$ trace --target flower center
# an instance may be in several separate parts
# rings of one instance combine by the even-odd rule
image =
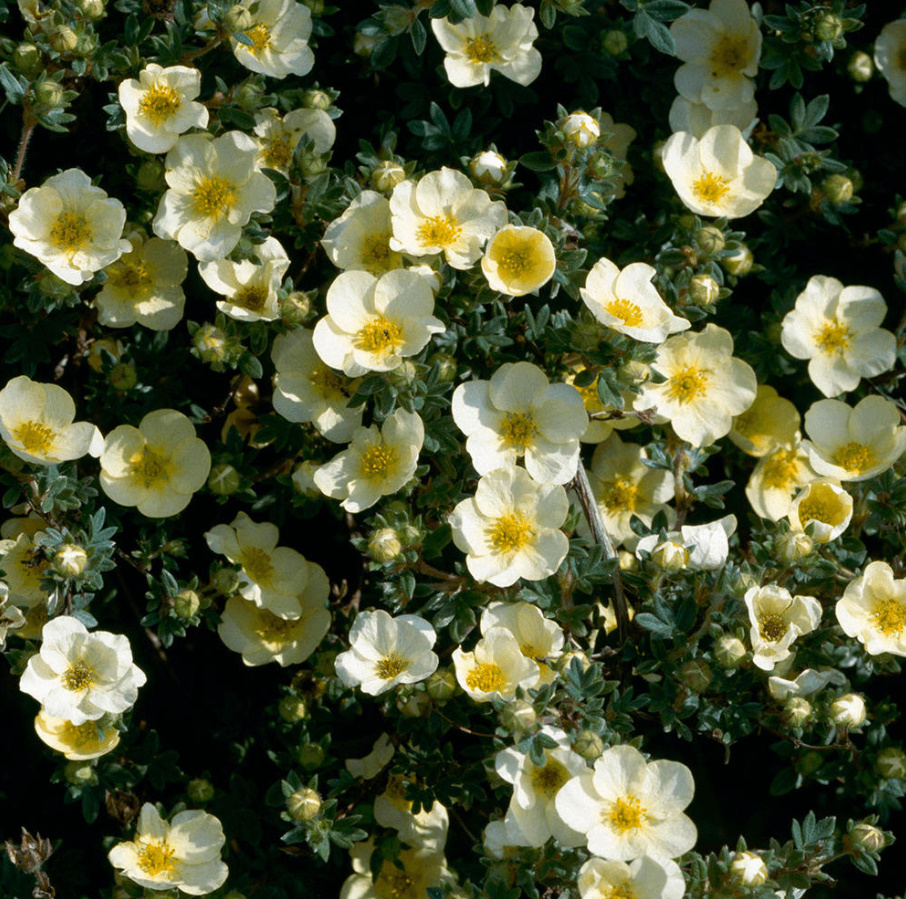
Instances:
[[[532,786],[535,791],[543,794],[549,799],[553,798],[559,790],[570,778],[569,772],[563,764],[555,759],[548,759],[544,767],[535,767],[530,776]]]
[[[727,77],[736,74],[740,69],[745,67],[748,56],[748,40],[744,37],[723,35],[714,48],[710,60],[712,77]]]
[[[620,834],[624,834],[626,831],[639,829],[646,816],[646,811],[642,808],[637,796],[628,796],[625,800],[618,797],[608,815],[609,824]]]
[[[422,247],[445,247],[451,244],[460,236],[462,229],[458,226],[457,221],[451,214],[447,216],[436,216],[429,218],[416,230],[416,235]]]
[[[92,239],[92,233],[85,218],[75,213],[69,212],[63,212],[58,217],[50,232],[50,240],[56,248],[70,254],[76,252],[90,243]]]
[[[216,222],[227,216],[237,200],[234,185],[223,177],[217,176],[208,176],[203,178],[197,183],[193,196],[194,213],[201,217],[212,219]]]
[[[521,550],[529,541],[533,534],[532,528],[523,516],[517,512],[499,517],[488,531],[488,538],[496,551],[506,554]]]
[[[409,875],[398,869],[390,863],[384,863],[376,887],[381,887],[377,893],[380,899],[414,899],[417,895],[415,888],[415,883]]]
[[[126,290],[132,293],[145,293],[152,282],[151,278],[145,266],[140,263],[129,262],[122,260],[108,270],[108,282],[114,289]]]
[[[270,31],[263,23],[257,23],[245,33],[252,42],[252,47],[248,49],[253,55],[258,56],[271,45]]]
[[[240,561],[243,569],[251,580],[262,586],[266,586],[271,581],[274,571],[272,560],[269,553],[257,547],[253,547],[243,551]]]
[[[80,725],[75,725],[67,721],[60,735],[64,741],[75,748],[80,749],[99,747],[106,736],[106,733],[99,733],[98,721],[88,721]]]
[[[728,180],[721,177],[711,172],[705,172],[700,178],[693,182],[692,187],[692,192],[700,201],[708,203],[718,203],[730,189]]]
[[[469,689],[484,692],[500,691],[504,687],[505,681],[503,671],[498,665],[491,663],[479,663],[467,674],[466,683]]]
[[[397,350],[402,342],[402,330],[397,324],[382,316],[379,316],[366,324],[355,336],[355,343],[360,350],[378,355],[391,354]]]
[[[838,449],[834,455],[833,460],[836,464],[850,472],[860,473],[869,468],[874,462],[874,452],[866,445],[854,442],[849,442]]]
[[[70,666],[62,675],[61,680],[63,687],[70,692],[80,692],[89,688],[94,684],[95,670],[80,660]]]
[[[376,668],[378,676],[382,679],[388,680],[393,678],[406,671],[409,666],[409,662],[395,653],[392,653],[380,659]]]
[[[154,126],[159,126],[179,109],[183,100],[177,90],[167,84],[155,84],[145,93],[139,104],[140,113],[150,120]]]
[[[149,488],[158,481],[168,481],[168,464],[165,456],[151,449],[147,446],[133,464],[134,476],[142,483],[145,488]]]
[[[175,853],[166,840],[152,841],[143,845],[138,851],[138,866],[142,871],[151,876],[163,874],[173,874],[176,864],[174,857]]]
[[[262,311],[268,298],[269,292],[267,288],[263,286],[252,286],[248,285],[241,288],[233,298],[232,303],[249,311],[254,313],[258,313]]]
[[[505,444],[510,448],[514,448],[520,453],[524,452],[527,446],[531,444],[533,438],[538,432],[530,413],[507,413],[501,428],[501,436]]]
[[[636,893],[630,884],[622,884],[613,887],[606,895],[606,899],[637,899]]]
[[[493,62],[498,56],[498,52],[495,43],[486,35],[481,35],[474,38],[468,39],[465,44],[465,55],[470,62],[478,64],[485,64]]]
[[[877,604],[872,617],[876,628],[885,636],[899,636],[906,627],[906,605],[893,598],[888,598]]]
[[[788,624],[784,618],[780,615],[769,614],[764,616],[759,619],[759,631],[762,638],[769,642],[776,642],[782,638],[788,629]]]
[[[361,469],[365,477],[369,480],[375,481],[385,479],[397,463],[397,454],[395,450],[384,445],[373,445],[368,447],[362,455]]]
[[[266,642],[281,644],[285,643],[291,635],[287,634],[299,623],[299,619],[282,619],[266,609],[256,609],[257,615],[257,620],[253,631]]]
[[[388,233],[382,233],[369,236],[363,242],[361,253],[362,264],[369,270],[373,269],[379,271],[386,270],[390,254]]]
[[[505,277],[512,278],[524,273],[532,266],[529,249],[514,249],[502,253],[497,260],[498,268]]]
[[[347,400],[351,395],[351,391],[347,389],[347,382],[327,366],[321,365],[313,369],[309,377],[309,382],[315,390],[321,394],[326,401],[336,403]]]
[[[281,171],[287,169],[293,157],[294,149],[289,140],[284,138],[275,138],[265,142],[261,155],[263,162],[266,167]]]
[[[625,299],[619,298],[613,301],[605,307],[610,314],[622,321],[624,325],[631,327],[635,327],[643,323],[643,316],[641,308],[637,305]]]
[[[639,486],[625,479],[619,479],[611,483],[604,497],[604,504],[609,510],[620,511],[634,511],[637,505]]]
[[[785,450],[781,449],[772,454],[765,462],[763,470],[763,481],[765,486],[771,489],[789,489],[798,480],[799,468],[798,453],[795,449]]]
[[[841,523],[845,516],[845,507],[833,491],[827,491],[828,495],[823,496],[818,493],[817,489],[813,489],[812,493],[801,501],[798,508],[798,514],[801,525],[805,527],[809,521],[815,520],[819,522],[833,525]]]
[[[34,421],[26,421],[14,433],[16,438],[29,453],[45,454],[51,449],[54,438],[54,434],[51,428]]]
[[[847,348],[850,342],[851,333],[848,327],[844,324],[835,320],[824,325],[822,329],[815,335],[815,341],[824,352],[831,353],[838,353]]]
[[[666,391],[668,398],[683,404],[693,401],[706,392],[709,381],[709,371],[700,369],[693,366],[687,366],[676,372],[667,385]]]

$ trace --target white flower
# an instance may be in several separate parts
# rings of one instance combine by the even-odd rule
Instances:
[[[575,388],[563,383],[551,384],[542,370],[530,362],[502,364],[488,381],[476,380],[459,385],[452,396],[452,412],[454,421],[467,437],[466,447],[478,474],[486,474],[492,470],[514,465],[519,457],[524,455],[526,470],[541,483],[566,484],[575,474],[579,458],[580,440],[587,426],[588,418],[581,396]]]
[[[26,625],[26,619],[18,607],[11,602],[8,586],[0,581],[0,651],[5,649],[9,632],[17,630]]]
[[[795,358],[809,360],[808,370],[811,380],[825,396],[830,397],[856,389],[861,378],[873,377],[892,368],[896,360],[896,338],[893,333],[879,327],[887,312],[887,305],[878,291],[873,288],[861,286],[846,287],[836,278],[814,275],[796,299],[795,307],[783,318],[781,338],[784,348]]]
[[[395,858],[383,858],[376,879],[372,875],[370,861],[374,846],[373,838],[355,844],[350,851],[354,873],[344,880],[338,899],[397,899],[420,899],[428,894],[428,889],[438,887],[444,882],[452,879],[441,850],[431,846],[424,848],[418,846],[407,849],[400,849]]]
[[[218,259],[199,263],[199,273],[209,288],[228,299],[216,301],[217,308],[232,318],[242,321],[273,321],[280,316],[278,292],[290,263],[289,258],[281,244],[274,237],[269,237],[262,243],[255,246],[254,251],[261,264],[257,264],[248,259],[237,262],[225,259]]]
[[[699,139],[686,132],[675,132],[664,145],[662,158],[664,167],[683,203],[693,212],[700,215],[733,219],[747,216],[761,205],[774,189],[778,171],[769,160],[755,156],[745,141],[739,129],[733,125],[720,125],[711,128]]]
[[[281,618],[298,618],[299,604],[321,606],[326,603],[329,592],[329,581],[321,566],[308,561],[297,551],[288,547],[277,546],[280,530],[270,522],[257,523],[241,511],[230,525],[220,524],[203,534],[211,551],[225,556],[230,562],[241,566],[237,590],[243,598]]]
[[[119,101],[126,115],[126,132],[130,141],[141,150],[155,154],[169,151],[182,133],[194,127],[206,128],[209,116],[207,108],[195,101],[201,90],[201,72],[194,68],[178,65],[165,68],[150,62],[139,74],[139,78],[121,81],[118,90]]]
[[[106,281],[95,299],[100,324],[118,328],[129,327],[137,322],[152,330],[171,330],[183,317],[185,295],[182,286],[187,274],[188,265],[186,252],[175,243],[155,237],[146,240],[143,233],[138,232],[130,236],[131,250],[105,269]]]
[[[782,702],[791,697],[803,697],[818,692],[830,683],[841,685],[847,683],[844,675],[835,669],[824,669],[820,671],[809,668],[803,671],[794,679],[789,679],[775,675],[770,676],[768,682],[768,688],[771,695],[777,702]],[[782,662],[777,668],[784,667]]]
[[[762,38],[758,24],[752,15],[746,0],[712,0],[708,10],[692,9],[673,22],[670,29],[676,43],[676,56],[685,63],[677,71],[674,78],[677,91],[690,101],[702,103],[713,109],[737,108],[752,101],[754,93],[754,77],[758,71]]]
[[[752,473],[746,488],[746,495],[757,515],[777,522],[790,513],[794,492],[815,478],[816,474],[809,462],[808,454],[797,438],[791,445],[779,446],[761,458]]]
[[[119,843],[110,850],[108,857],[111,864],[134,883],[152,890],[160,890],[176,887],[188,895],[205,895],[217,889],[227,880],[228,868],[219,856],[226,839],[220,821],[214,816],[200,810],[190,810],[177,813],[169,822],[162,818],[153,805],[146,803],[141,808],[134,841]]]
[[[69,615],[50,620],[43,628],[41,649],[38,654],[31,657],[20,679],[20,689],[40,702],[49,716],[66,719],[75,725],[102,718],[106,713],[122,713],[136,702],[139,688],[146,682],[146,676],[132,661],[131,648],[127,637],[103,631],[88,632],[84,624]]]
[[[645,855],[629,863],[595,858],[591,858],[583,864],[578,873],[578,886],[580,899],[620,899],[625,896],[634,899],[682,899],[685,892],[685,880],[679,866],[670,859]]]
[[[462,88],[489,84],[491,71],[498,71],[506,77],[522,85],[528,85],[539,76],[542,61],[541,55],[532,45],[539,35],[533,20],[535,10],[517,3],[510,7],[495,5],[489,16],[478,14],[454,24],[447,19],[433,18],[431,24],[436,38],[446,53],[443,66],[452,85]]]
[[[408,180],[396,185],[390,199],[392,231],[390,246],[392,250],[416,256],[432,256],[442,252],[447,262],[455,269],[468,269],[481,257],[483,244],[497,231],[507,224],[506,206],[501,202],[493,202],[485,191],[474,188],[468,177],[459,171],[444,167],[440,170],[426,174],[416,183]]]
[[[757,121],[757,102],[753,99],[736,107],[721,109],[712,109],[703,103],[693,102],[681,96],[676,96],[669,113],[669,123],[672,132],[688,132],[700,140],[709,129],[718,125],[733,125],[740,130],[744,138],[748,139]]]
[[[538,663],[543,683],[551,681],[555,675],[542,660],[551,660],[561,655],[565,637],[561,627],[554,621],[546,617],[538,607],[528,602],[519,601],[515,602],[493,602],[485,608],[481,615],[480,626],[483,635],[493,628],[502,627],[510,631],[516,639],[523,654]]]
[[[569,505],[564,489],[558,485],[536,483],[524,469],[511,467],[492,470],[479,480],[474,497],[460,502],[449,517],[455,545],[467,554],[466,561],[470,573],[479,582],[486,581],[501,587],[510,586],[522,577],[528,580],[542,580],[555,572],[568,552],[568,539],[560,529],[567,516]]]
[[[377,276],[402,266],[402,256],[390,248],[390,239],[392,234],[390,201],[375,191],[366,190],[353,200],[341,216],[329,224],[321,241],[327,255],[338,268],[345,270],[363,270]]]
[[[89,176],[79,169],[72,168],[46,179],[42,186],[29,189],[20,197],[17,208],[9,214],[9,228],[14,237],[13,244],[38,259],[54,274],[69,284],[78,285],[91,280],[96,272],[108,266],[131,248],[127,240],[121,239],[127,213],[119,200],[110,197],[100,188],[92,185]]]
[[[343,508],[352,513],[363,511],[376,503],[380,497],[397,492],[413,477],[424,438],[424,425],[418,414],[399,409],[386,418],[382,426],[359,427],[353,434],[348,449],[317,469],[313,480],[323,494],[340,500]]]
[[[407,781],[401,775],[391,775],[388,779],[386,790],[375,798],[373,807],[374,819],[380,826],[397,829],[401,841],[420,850],[442,852],[446,842],[449,826],[449,816],[447,810],[441,803],[436,801],[429,807],[424,806],[418,814],[412,811],[413,803],[406,798]]]
[[[355,777],[368,780],[377,776],[390,761],[395,753],[395,748],[390,739],[389,735],[385,732],[380,735],[374,743],[371,752],[362,758],[350,758],[345,761],[345,768]]]
[[[107,496],[124,506],[137,506],[140,513],[152,518],[168,517],[182,511],[189,503],[193,494],[204,486],[211,468],[210,454],[204,442],[196,437],[195,428],[185,415],[173,409],[160,409],[147,414],[141,421],[138,428],[130,425],[120,425],[107,435],[101,457],[100,485]]]
[[[69,393],[58,385],[35,382],[23,374],[9,381],[0,392],[0,436],[14,454],[25,461],[40,465],[53,465],[77,459],[87,454],[99,456],[102,446],[102,437],[96,426],[88,422],[74,422],[75,405]]]
[[[51,748],[63,754],[65,758],[75,761],[83,761],[98,758],[113,750],[120,743],[120,734],[116,727],[101,720],[93,720],[77,725],[63,718],[51,717],[42,707],[35,719],[35,730],[39,738]]]
[[[270,212],[275,204],[276,190],[269,178],[258,170],[256,163],[258,148],[253,138],[239,131],[230,131],[213,140],[206,135],[181,136],[167,155],[165,178],[169,188],[162,198],[153,223],[153,231],[160,237],[174,240],[202,261],[222,259],[232,251],[240,239],[242,229],[253,212]]]
[[[314,63],[314,55],[307,43],[313,29],[311,11],[305,6],[292,0],[240,0],[239,5],[251,13],[253,24],[244,34],[248,44],[233,36],[232,41],[234,55],[239,62],[250,71],[281,79],[290,74],[301,76],[308,74]]]
[[[43,604],[47,597],[40,583],[49,564],[44,558],[42,548],[34,544],[34,536],[45,529],[45,523],[37,516],[9,519],[0,526],[0,567],[3,571],[8,600],[15,605],[27,609]]]
[[[425,347],[433,334],[444,332],[445,325],[432,314],[434,309],[434,295],[429,280],[410,270],[397,269],[377,278],[366,271],[350,271],[339,274],[328,290],[326,299],[328,314],[317,322],[313,335],[314,346],[322,360],[333,368],[340,369],[351,377],[358,377],[370,371],[390,371],[401,365],[404,358],[415,355]]]
[[[833,477],[840,481],[863,481],[890,468],[906,450],[906,426],[900,425],[900,412],[894,403],[876,395],[869,395],[861,400],[854,408],[839,400],[828,399],[815,402],[805,414],[805,428],[810,440],[803,442],[814,470],[821,475]]]
[[[862,575],[850,582],[835,607],[836,617],[844,632],[851,637],[857,637],[869,655],[888,653],[899,656],[906,656],[906,579],[895,579],[890,565],[882,560],[868,563]]]
[[[779,396],[774,388],[768,385],[758,385],[754,403],[744,412],[733,419],[733,427],[728,436],[732,442],[750,456],[761,458],[781,447],[787,447],[799,441],[800,415],[794,404],[788,400]]]
[[[492,628],[482,636],[471,652],[464,652],[460,646],[455,649],[452,656],[459,685],[476,702],[490,702],[493,698],[514,699],[516,688],[530,689],[538,684],[539,672],[537,664],[523,654],[513,634],[505,628]]]
[[[278,413],[291,422],[311,422],[320,434],[333,442],[344,443],[350,440],[355,429],[361,426],[365,406],[349,407],[349,401],[356,391],[359,383],[335,372],[320,359],[314,347],[311,330],[302,328],[275,337],[272,349],[272,360],[275,367],[273,405]]]
[[[668,419],[679,437],[698,447],[709,445],[730,431],[734,417],[742,413],[752,405],[756,395],[757,381],[753,369],[746,363],[732,356],[733,340],[728,331],[710,323],[702,331],[670,337],[658,348],[656,361],[651,366],[668,380],[659,384],[646,383],[642,387],[641,403],[644,407],[655,406],[658,412]]]
[[[680,532],[668,531],[664,543],[656,533],[640,538],[636,548],[636,555],[641,558],[640,551],[646,551],[658,562],[660,556],[673,557],[674,563],[664,567],[683,568],[687,567],[696,570],[716,570],[726,563],[729,553],[729,538],[735,533],[737,521],[734,515],[729,515],[704,525],[691,526],[683,525]],[[674,564],[677,557],[682,564]]]
[[[898,104],[906,106],[906,19],[900,19],[885,24],[874,44],[874,57],[876,65],[887,81],[891,98]]]
[[[790,524],[793,531],[808,531],[809,535],[818,543],[826,543],[839,537],[848,527],[853,515],[853,498],[834,478],[817,478],[810,481],[792,502],[789,513]]]
[[[589,852],[611,860],[630,861],[648,855],[676,858],[692,848],[697,840],[696,825],[682,812],[693,798],[694,784],[691,772],[684,764],[665,760],[647,762],[640,751],[626,744],[607,749],[595,762],[594,772],[573,778],[559,792],[556,799],[556,809],[567,825],[586,835]]]
[[[497,232],[490,240],[481,261],[482,270],[491,288],[510,296],[522,296],[529,293],[534,293],[551,279],[556,268],[556,257],[552,241],[543,233],[536,228],[508,225]]]
[[[669,334],[689,329],[690,322],[676,315],[663,301],[653,283],[657,270],[645,263],[632,263],[622,270],[607,258],[601,258],[589,271],[584,288],[579,289],[583,301],[598,321],[612,329],[640,341],[661,344]]]
[[[333,145],[336,137],[336,128],[330,116],[324,110],[303,108],[293,110],[282,117],[276,109],[268,107],[256,112],[254,133],[258,143],[258,165],[288,174],[297,147],[304,138],[312,143],[312,150],[318,157],[328,152]]]
[[[744,599],[751,623],[750,636],[754,655],[752,660],[756,666],[767,671],[773,670],[777,662],[787,659],[791,654],[790,645],[800,636],[814,630],[820,622],[822,611],[821,605],[817,599],[807,596],[793,596],[785,588],[770,584],[761,587],[751,587],[745,594]]]
[[[393,618],[385,610],[363,611],[357,615],[349,634],[350,648],[336,657],[336,671],[341,681],[348,687],[361,686],[362,691],[369,695],[379,695],[401,684],[413,684],[424,680],[436,670],[439,657],[431,650],[436,640],[436,633],[429,623],[417,615],[403,615]]]

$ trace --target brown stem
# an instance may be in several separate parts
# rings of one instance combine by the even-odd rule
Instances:
[[[28,146],[32,135],[37,125],[37,121],[33,121],[27,111],[24,113],[23,128],[12,173],[9,181],[14,184],[19,180],[23,167]]]
[[[584,467],[580,459],[572,485],[576,492],[592,533],[595,542],[602,546],[606,559],[618,559],[616,549],[606,529]],[[621,643],[626,639],[629,622],[629,612],[618,564],[611,575],[614,591],[614,611],[617,622],[618,636]]]
[[[183,65],[209,52],[221,43],[224,39],[225,35],[219,32],[203,46],[194,50],[189,50],[184,53],[179,63]]]

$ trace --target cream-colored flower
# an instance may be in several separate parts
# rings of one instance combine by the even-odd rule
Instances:
[[[625,897],[633,899],[682,899],[685,892],[685,881],[682,871],[676,863],[670,859],[645,855],[629,863],[598,858],[591,858],[583,864],[578,873],[578,886],[580,899],[621,899]]]
[[[106,281],[95,299],[100,324],[118,328],[129,327],[137,322],[153,331],[170,330],[183,318],[185,295],[181,285],[187,276],[188,265],[186,253],[177,243],[154,237],[148,240],[142,231],[137,230],[129,235],[131,250],[105,269]]]
[[[809,461],[809,455],[797,438],[793,443],[779,446],[760,458],[749,479],[745,494],[757,515],[776,522],[789,514],[795,492],[806,485],[817,476]]]
[[[201,72],[197,69],[179,65],[165,68],[150,62],[139,74],[139,78],[121,81],[118,88],[119,101],[126,115],[126,132],[129,139],[138,149],[151,153],[164,153],[172,148],[181,134],[194,127],[206,128],[209,116],[207,108],[196,101],[201,89]]]
[[[796,299],[795,307],[783,319],[781,337],[783,347],[795,358],[809,360],[808,370],[811,380],[825,396],[831,397],[856,389],[861,378],[873,377],[892,368],[896,360],[896,338],[893,333],[879,327],[887,312],[887,305],[877,289],[863,286],[846,287],[836,278],[814,275]]]
[[[294,549],[277,545],[280,536],[278,528],[270,522],[257,523],[241,511],[230,525],[217,525],[203,535],[211,551],[225,556],[231,563],[240,565],[238,592],[245,599],[281,618],[298,618],[299,604],[321,606],[326,603],[329,592],[329,581],[321,566],[308,561]]]
[[[25,627],[26,619],[18,607],[11,601],[8,586],[0,581],[0,651],[6,648],[7,641],[10,631],[15,631]]]
[[[632,540],[635,535],[630,526],[631,517],[636,516],[648,527],[658,511],[664,511],[672,523],[674,512],[667,504],[674,496],[674,481],[672,472],[648,467],[643,463],[648,457],[644,448],[637,444],[623,442],[618,434],[614,433],[607,440],[596,447],[589,473],[589,481],[607,532],[616,543]]]
[[[41,649],[38,654],[31,657],[20,679],[20,689],[40,702],[48,715],[55,718],[63,718],[76,725],[102,718],[106,714],[122,713],[136,702],[139,688],[146,682],[146,676],[132,661],[131,648],[127,637],[103,631],[88,632],[84,624],[72,616],[62,616],[50,620],[43,628]]]
[[[517,3],[510,7],[495,5],[489,16],[478,14],[454,24],[446,18],[432,18],[431,25],[437,40],[446,53],[443,66],[452,85],[462,88],[489,84],[491,72],[496,71],[522,85],[527,85],[534,81],[540,73],[542,60],[540,53],[532,46],[539,33],[533,21],[535,10]]]
[[[336,136],[336,128],[330,116],[324,110],[303,108],[293,110],[281,117],[277,109],[268,106],[256,113],[254,133],[259,146],[258,159],[259,166],[275,170],[288,175],[296,149],[304,138],[312,143],[312,152],[319,157],[326,154],[334,144]]]
[[[40,465],[53,465],[77,459],[87,454],[98,456],[102,446],[102,437],[96,426],[88,422],[74,422],[75,404],[67,391],[57,385],[35,382],[23,374],[9,381],[0,392],[0,436],[14,454],[25,461]]]
[[[391,741],[389,735],[385,732],[380,735],[374,743],[371,752],[364,757],[346,759],[345,764],[346,770],[355,777],[367,780],[375,778],[389,763],[395,754],[395,747]]]
[[[123,506],[137,506],[140,513],[152,518],[168,517],[182,511],[189,503],[193,494],[204,486],[211,468],[210,454],[204,442],[196,436],[195,428],[185,415],[173,409],[160,409],[145,415],[138,427],[123,425],[116,427],[106,438],[100,460],[101,467],[100,484],[106,495]]]
[[[738,108],[751,101],[754,95],[754,78],[758,71],[762,39],[760,30],[746,0],[712,0],[708,10],[691,9],[672,23],[670,30],[676,44],[676,56],[685,63],[676,71],[674,78],[677,91],[688,100],[716,109]]]
[[[862,575],[851,581],[836,604],[835,611],[838,622],[846,634],[859,640],[869,655],[888,653],[906,657],[906,579],[895,579],[890,565],[882,560],[868,563]]]
[[[312,31],[312,17],[309,8],[293,0],[240,0],[239,5],[252,15],[252,25],[244,33],[245,41],[240,41],[235,35],[232,39],[233,52],[240,64],[251,71],[281,79],[291,74],[301,76],[308,74],[314,63],[314,55],[308,44]]]
[[[769,160],[754,155],[735,125],[720,125],[711,128],[699,139],[686,132],[675,132],[664,145],[662,158],[664,167],[683,203],[693,212],[700,215],[732,219],[747,216],[761,205],[774,189],[778,171]]]
[[[415,256],[433,256],[440,253],[454,269],[469,269],[482,255],[482,245],[508,223],[506,208],[502,202],[493,202],[485,191],[473,187],[469,178],[461,172],[445,167],[440,170],[426,174],[418,182],[404,181],[395,187],[390,199],[392,232],[390,246],[392,250]]]
[[[479,479],[474,497],[459,502],[448,519],[456,546],[466,554],[467,568],[478,582],[486,581],[501,587],[510,586],[521,578],[528,580],[544,580],[558,569],[568,550],[568,539],[560,529],[567,516],[569,505],[564,489],[560,485],[536,483],[524,469],[512,467],[495,469]]]
[[[906,17],[886,24],[882,29],[874,44],[874,57],[876,65],[887,81],[891,98],[898,104],[906,106]]]
[[[261,264],[257,264],[248,259],[237,262],[225,259],[218,259],[199,263],[199,274],[211,290],[227,298],[216,302],[217,308],[228,316],[241,321],[273,321],[280,316],[278,292],[290,263],[289,258],[281,244],[274,237],[268,237],[263,243],[255,246],[254,251]]]
[[[537,661],[542,683],[548,683],[554,679],[554,673],[545,662],[558,658],[562,653],[565,638],[561,627],[553,620],[544,616],[543,612],[536,606],[523,600],[515,602],[493,602],[484,609],[480,621],[480,628],[483,635],[493,628],[502,627],[510,631],[516,639],[524,656]]]
[[[815,402],[805,414],[805,428],[810,440],[804,441],[812,467],[818,474],[833,477],[840,481],[861,481],[887,470],[906,452],[906,426],[900,425],[900,412],[894,403],[876,395],[871,395],[862,399],[854,408],[839,400],[828,399]]]
[[[661,384],[643,384],[640,402],[644,407],[655,406],[659,414],[667,418],[680,438],[698,447],[709,445],[725,435],[731,430],[733,418],[746,411],[753,403],[756,395],[757,381],[753,369],[746,363],[732,356],[733,340],[728,331],[710,323],[702,331],[670,337],[658,348],[656,361],[651,366],[667,379]]]
[[[241,654],[243,663],[250,668],[276,661],[281,667],[298,664],[310,657],[330,629],[331,616],[323,601],[319,602],[308,592],[296,598],[297,605],[292,618],[282,618],[238,596],[227,600],[217,634],[228,648]]]
[[[190,810],[179,812],[169,821],[162,819],[156,808],[148,802],[142,806],[133,841],[119,843],[108,852],[108,860],[121,874],[140,886],[154,891],[175,888],[189,895],[207,895],[222,886],[228,875],[228,867],[220,858],[225,839],[221,823],[216,817],[200,810]]]
[[[360,512],[375,504],[380,497],[392,494],[401,489],[414,474],[424,439],[424,425],[418,414],[398,409],[383,421],[382,426],[359,427],[353,434],[348,449],[317,469],[313,480],[323,494],[341,500],[341,506],[349,512]]]
[[[98,758],[113,750],[120,743],[120,734],[116,727],[102,720],[93,720],[77,725],[64,718],[51,717],[42,707],[35,719],[35,730],[39,738],[51,748],[61,753],[69,760],[82,761]]]
[[[573,778],[561,789],[555,800],[557,811],[566,824],[586,836],[589,851],[594,855],[613,860],[630,861],[648,855],[676,858],[692,848],[697,840],[696,826],[682,811],[693,799],[694,783],[690,770],[681,763],[664,760],[647,762],[640,751],[627,744],[609,748],[595,761],[594,772]]]
[[[165,178],[169,188],[162,198],[153,223],[154,233],[163,238],[175,240],[200,261],[222,259],[234,249],[252,212],[270,212],[275,204],[276,190],[271,180],[256,167],[258,147],[253,138],[239,131],[229,131],[214,139],[206,135],[181,136],[167,155]]]
[[[720,125],[733,125],[740,130],[744,138],[748,139],[757,121],[757,102],[753,99],[738,106],[724,109],[712,109],[703,103],[693,102],[681,96],[676,96],[669,113],[669,121],[671,132],[688,132],[700,140],[710,128]]]
[[[109,197],[101,188],[93,186],[87,174],[79,169],[71,168],[47,179],[41,186],[29,189],[20,197],[17,208],[9,214],[9,228],[14,237],[13,244],[35,257],[60,279],[72,285],[79,285],[92,279],[95,273],[112,263],[131,248],[129,242],[121,237],[127,215],[121,201]]]
[[[482,636],[471,652],[464,652],[460,646],[455,649],[452,656],[459,685],[476,702],[489,702],[495,698],[510,700],[514,698],[517,687],[527,690],[537,685],[540,677],[537,664],[523,654],[516,639],[510,631],[504,628],[492,628]]]
[[[482,270],[491,288],[509,296],[522,296],[529,293],[534,293],[551,279],[556,268],[556,256],[552,242],[544,233],[535,228],[511,225],[507,225],[497,232],[490,240],[481,261]]]
[[[761,458],[781,447],[787,447],[797,442],[800,425],[800,416],[794,404],[788,400],[778,396],[776,389],[768,385],[758,385],[754,403],[744,412],[733,419],[733,427],[728,436],[732,442],[750,456]]]
[[[22,608],[32,608],[45,601],[47,595],[40,584],[50,564],[43,555],[42,548],[34,543],[34,533],[19,532],[15,536],[0,540],[0,566],[4,573],[4,579],[7,585],[9,601]],[[6,521],[3,528],[13,522]]]
[[[350,407],[349,402],[359,386],[359,381],[350,379],[334,371],[321,360],[314,347],[311,330],[302,328],[275,337],[272,350],[272,360],[275,367],[273,405],[278,413],[291,422],[311,422],[320,434],[333,442],[344,443],[350,440],[355,429],[361,426],[365,406]]]
[[[785,676],[771,675],[768,680],[768,690],[773,699],[779,702],[783,702],[790,698],[807,696],[818,692],[831,683],[841,686],[846,685],[846,679],[842,672],[835,669],[825,669],[819,670],[807,668],[792,679]],[[778,668],[783,669],[783,663]]]
[[[374,819],[379,825],[397,830],[401,841],[413,847],[442,853],[446,842],[449,826],[449,816],[446,807],[436,801],[429,807],[424,807],[417,813],[413,812],[413,802],[406,798],[407,782],[412,782],[412,778],[405,778],[399,775],[391,775],[388,779],[386,790],[375,798],[373,807]]]
[[[437,669],[438,656],[431,651],[436,639],[434,628],[422,618],[416,615],[390,616],[385,610],[359,612],[349,633],[350,649],[339,654],[336,659],[336,672],[342,682],[349,687],[360,686],[363,692],[370,695],[378,695],[392,689],[399,684],[412,684],[425,680]]]
[[[328,314],[316,323],[313,335],[314,347],[323,361],[333,368],[343,370],[349,377],[358,377],[370,371],[390,371],[400,366],[405,358],[421,352],[434,334],[444,332],[445,326],[434,314],[434,294],[429,280],[410,270],[398,269],[377,277],[365,271],[350,271],[339,274],[328,290],[326,301]]]
[[[839,537],[848,527],[853,515],[853,498],[834,478],[818,478],[810,481],[792,502],[789,514],[790,525],[794,531],[808,531],[809,535],[818,543],[826,543]]]
[[[454,392],[451,406],[454,421],[467,438],[466,447],[479,474],[514,465],[520,456],[524,455],[526,468],[536,481],[551,484],[565,484],[574,476],[578,465],[580,440],[588,421],[582,398],[576,389],[564,383],[550,383],[542,370],[530,362],[502,364],[488,381],[475,380],[459,385]]]
[[[338,268],[345,270],[362,270],[378,276],[402,266],[402,256],[389,248],[392,233],[390,200],[375,191],[366,190],[353,200],[341,216],[329,224],[321,241],[327,255]]]
[[[661,344],[669,334],[689,329],[690,322],[676,315],[663,301],[652,280],[658,272],[647,263],[631,263],[622,270],[607,258],[601,258],[588,273],[585,286],[579,290],[583,301],[598,321],[612,329],[640,341]]]
[[[753,661],[756,666],[767,671],[773,670],[776,664],[788,658],[791,654],[790,646],[797,638],[814,630],[820,622],[822,611],[821,604],[817,599],[807,596],[792,596],[787,589],[772,584],[761,587],[751,587],[745,594],[744,598],[751,624],[750,635],[753,651]]]
[[[452,877],[441,850],[431,846],[424,848],[420,846],[400,850],[394,858],[383,858],[376,878],[373,878],[370,863],[374,847],[373,839],[354,844],[350,852],[354,873],[344,880],[338,899],[415,899],[428,896],[428,889],[440,887],[444,882],[452,882]]]

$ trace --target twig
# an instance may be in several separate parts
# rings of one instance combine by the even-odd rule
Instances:
[[[37,121],[32,121],[30,116],[26,112],[14,167],[9,181],[14,184],[19,180],[23,167],[28,146],[32,135],[37,125]]]

